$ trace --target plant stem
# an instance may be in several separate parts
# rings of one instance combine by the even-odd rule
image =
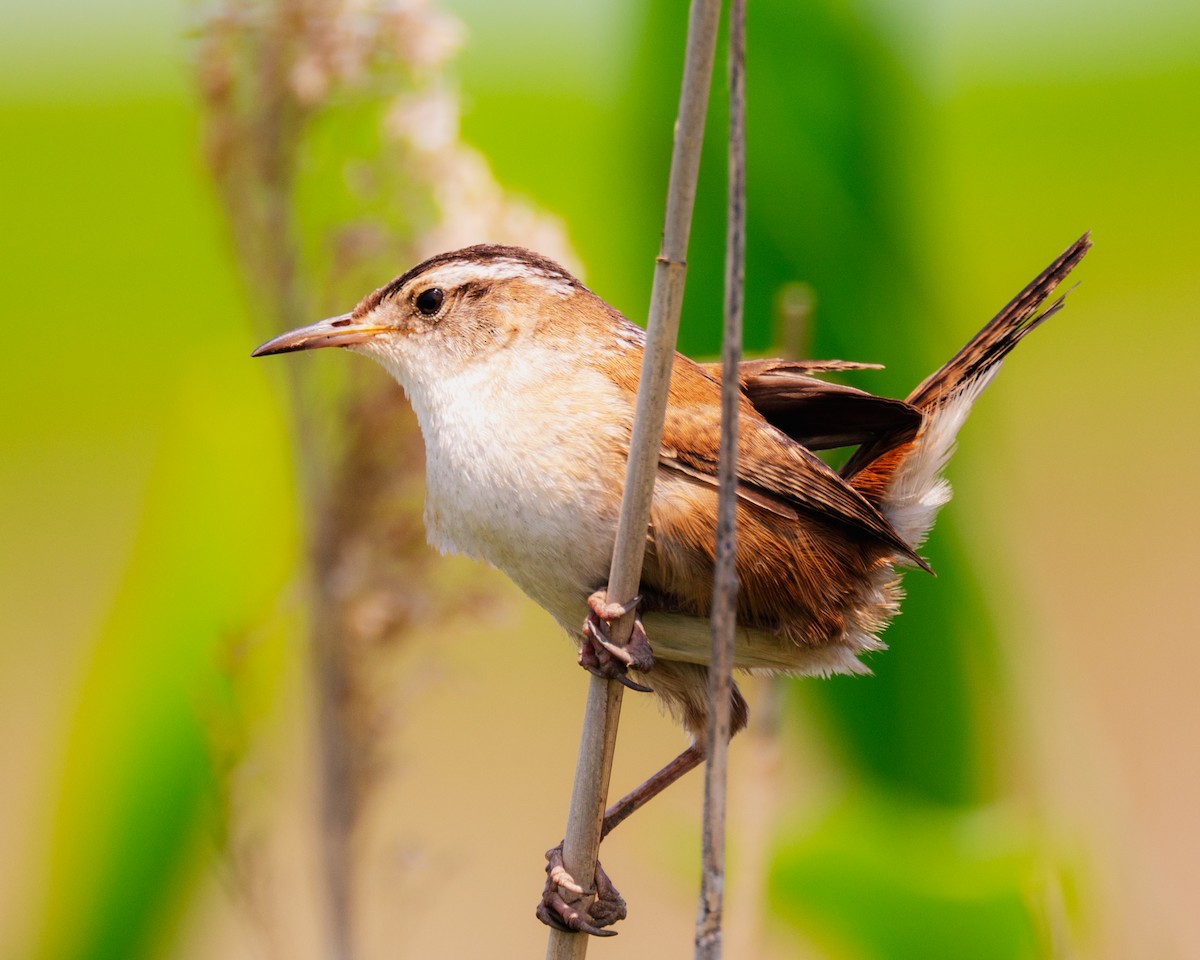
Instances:
[[[732,665],[737,612],[736,521],[739,378],[744,297],[746,155],[745,150],[745,0],[731,0],[729,39],[729,97],[728,192],[724,328],[722,358],[720,454],[718,468],[718,506],[712,615],[712,649],[709,667],[709,705],[702,850],[702,876],[696,927],[694,957],[698,960],[717,960],[721,957],[725,869],[725,831],[728,747],[731,734]]]
[[[609,600],[630,601],[638,591],[676,342],[686,274],[686,254],[695,197],[720,10],[720,0],[692,0],[681,94],[670,172],[662,243],[656,263],[641,376],[622,505],[609,581]],[[564,839],[564,866],[584,887],[592,886],[616,737],[623,688],[616,682],[592,678],[589,685],[580,753]],[[550,930],[546,960],[581,960],[586,955],[588,935]],[[612,624],[613,642],[626,643],[633,627],[633,612]]]

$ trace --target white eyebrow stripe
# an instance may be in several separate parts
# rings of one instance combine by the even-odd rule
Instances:
[[[565,296],[571,294],[576,287],[568,277],[561,274],[548,272],[530,263],[514,259],[503,258],[477,262],[458,261],[440,265],[412,279],[409,284],[432,285],[453,287],[472,281],[496,282],[517,279],[525,279],[543,286],[550,292]]]

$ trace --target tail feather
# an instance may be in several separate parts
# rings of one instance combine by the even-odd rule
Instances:
[[[1091,247],[1090,234],[1084,234],[1028,285],[953,357],[924,381],[907,397],[907,402],[921,410],[924,419],[916,436],[897,445],[896,439],[885,435],[859,448],[842,469],[841,475],[880,510],[913,548],[918,547],[930,529],[938,509],[950,499],[950,487],[941,473],[954,448],[956,437],[973,404],[997,372],[1003,360],[1025,336],[1064,306],[1064,293],[1043,309],[1039,309]]]
[[[919,385],[907,399],[909,403],[922,408],[933,407],[982,376],[990,376],[994,369],[1025,336],[1063,307],[1065,294],[1061,295],[1039,314],[1038,309],[1063,281],[1091,247],[1090,233],[1085,233],[1016,296],[948,362]]]

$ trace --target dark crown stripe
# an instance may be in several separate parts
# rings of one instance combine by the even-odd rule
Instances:
[[[528,267],[531,272],[552,279],[564,281],[575,287],[582,287],[580,281],[558,263],[523,247],[495,244],[480,244],[436,255],[425,260],[364,298],[354,310],[354,316],[361,316],[373,309],[384,299],[395,294],[413,279],[432,269],[451,264],[487,264],[502,261],[518,262]]]

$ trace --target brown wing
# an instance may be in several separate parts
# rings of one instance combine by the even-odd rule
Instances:
[[[739,623],[779,633],[800,644],[820,644],[843,635],[847,618],[861,617],[861,594],[877,569],[900,558],[925,566],[877,509],[813,454],[772,426],[743,398],[739,418],[737,571],[739,579]],[[688,358],[676,356],[672,374],[643,575],[646,609],[706,616],[711,605],[719,446],[719,384]],[[633,364],[613,362],[606,372],[631,394],[638,388]]]
[[[883,436],[892,437],[897,445],[915,435],[921,423],[921,412],[904,401],[876,396],[855,388],[818,379],[811,373],[837,370],[878,368],[878,365],[828,361],[753,360],[743,363],[739,370],[743,393],[768,422],[811,451],[872,442]],[[704,372],[713,375],[707,366]]]
[[[819,646],[845,636],[849,623],[862,623],[865,590],[869,590],[874,571],[902,556],[921,563],[878,510],[815,456],[770,425],[745,399],[741,404],[739,429],[737,569],[740,587],[738,616],[740,624],[773,632],[803,646]],[[652,526],[643,577],[650,608],[704,616],[711,606],[719,426],[716,415],[719,386],[686,358],[677,357],[652,508]]]
[[[808,450],[771,425],[747,400],[740,408],[738,473],[740,498],[791,520],[803,514],[851,529],[891,547],[911,559],[920,561],[877,509]],[[701,482],[715,485],[719,446],[719,385],[696,364],[679,356],[672,375],[660,463],[664,470],[682,473]]]

